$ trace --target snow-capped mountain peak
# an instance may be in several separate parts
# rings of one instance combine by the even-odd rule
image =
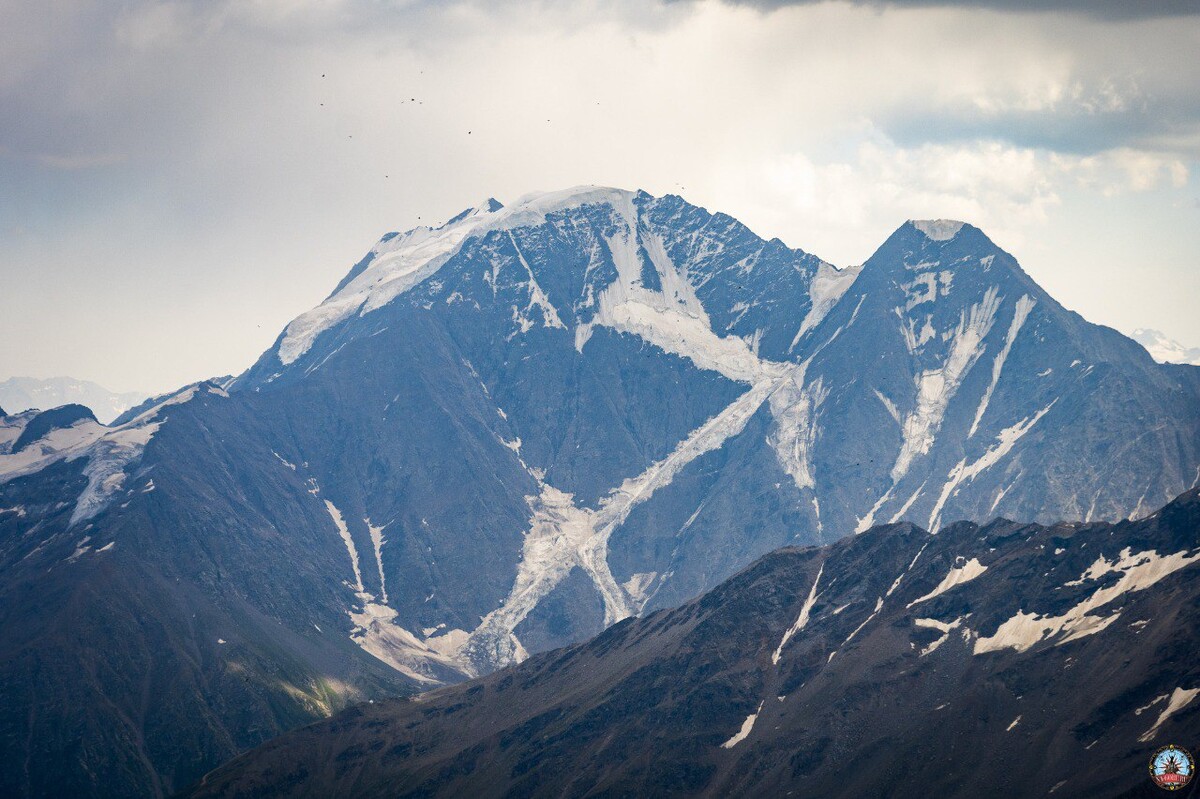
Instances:
[[[1132,332],[1131,337],[1145,348],[1155,360],[1161,363],[1200,365],[1200,347],[1188,347],[1168,337],[1159,330],[1139,328]]]
[[[167,408],[191,402],[202,388],[206,394],[228,397],[217,385],[205,382],[195,384],[147,402],[144,409],[135,409],[109,426],[101,425],[89,409],[80,405],[67,405],[41,412],[29,411],[0,421],[0,483],[43,470],[61,462],[85,459],[84,475],[89,479],[75,500],[71,524],[89,519],[103,511],[124,486],[129,468],[139,460],[147,445],[162,425]]]
[[[936,219],[934,220],[910,220],[910,224],[932,241],[947,241],[957,236],[965,223],[961,221],[946,219]]]
[[[278,358],[285,365],[292,363],[309,349],[319,334],[356,313],[364,313],[384,305],[431,275],[456,252],[462,241],[496,213],[469,213],[439,228],[418,227],[399,235],[382,239],[370,252],[365,268],[318,306],[300,315],[288,325],[278,345]]]
[[[0,403],[11,413],[32,409],[45,410],[76,403],[88,407],[101,423],[107,424],[129,408],[144,400],[147,394],[140,392],[115,392],[95,383],[70,377],[60,377],[45,379],[26,377],[14,377],[0,381]]]
[[[361,316],[382,307],[431,276],[456,253],[467,239],[491,231],[543,224],[548,214],[583,205],[608,204],[629,221],[635,218],[632,202],[636,192],[605,187],[581,186],[560,191],[527,194],[508,207],[491,198],[462,212],[439,227],[418,227],[401,234],[385,236],[369,253],[361,269],[318,306],[300,315],[288,325],[278,345],[278,358],[284,366],[292,363],[309,350],[319,334],[356,314]]]
[[[484,214],[492,213],[503,208],[503,204],[494,198],[489,197],[483,201],[464,210],[446,222],[442,227],[453,225],[469,217]]]

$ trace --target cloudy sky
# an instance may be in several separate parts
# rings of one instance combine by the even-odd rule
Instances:
[[[840,265],[860,263],[906,218],[954,217],[980,225],[1064,305],[1121,330],[1152,326],[1191,346],[1200,338],[1200,17],[1197,2],[1115,0],[843,2],[640,0],[429,2],[394,0],[0,0],[0,375],[72,375],[122,390],[156,391],[247,367],[291,318],[320,301],[383,232],[443,219],[489,195],[507,201],[530,191],[591,183],[676,193]]]

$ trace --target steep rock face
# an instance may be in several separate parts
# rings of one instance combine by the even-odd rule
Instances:
[[[874,523],[909,520],[933,528],[950,518],[1112,519],[1141,514],[1200,478],[1200,369],[1158,365],[1135,343],[1062,309],[976,228],[958,223],[907,223],[861,268],[841,270],[677,198],[587,187],[471,208],[444,226],[386,235],[319,306],[295,319],[247,373],[149,400],[104,427],[84,418],[11,452],[32,417],[22,413],[0,419],[0,593],[14,625],[0,634],[15,700],[6,704],[3,763],[31,763],[6,774],[18,795],[62,785],[77,793],[168,792],[237,751],[349,702],[461,680],[594,635],[619,620],[690,600],[774,548],[825,543]],[[178,707],[179,725],[144,721],[138,692],[81,680],[75,700],[28,712],[53,647],[74,668],[95,671],[94,661]],[[89,603],[95,637],[74,642],[43,631],[68,628],[78,598],[111,593],[121,601]],[[249,700],[210,673],[246,675]],[[120,779],[99,780],[100,763],[124,761]],[[68,738],[30,738],[37,727],[77,730]],[[112,660],[132,648],[147,653],[138,663]]]
[[[1061,518],[1085,520],[1139,516],[1196,484],[1196,394],[1192,378],[1154,363],[1140,346],[1110,329],[1092,325],[1063,308],[1028,277],[1013,258],[968,224],[933,238],[914,222],[901,227],[864,265],[861,275],[813,336],[817,342],[807,381],[821,380],[830,392],[822,406],[822,435],[813,455],[819,494],[826,507],[849,509],[861,530],[877,522],[909,520],[934,528],[946,518],[986,519],[996,515],[1046,522]],[[830,328],[846,330],[834,338]]]
[[[487,546],[488,570],[463,562],[453,585],[485,580],[477,592],[434,591],[438,578],[397,573],[395,596],[411,626],[453,630],[459,659],[475,672],[520,659],[525,648],[517,631],[571,572],[593,584],[576,584],[549,646],[566,643],[627,615],[684,601],[775,546],[828,540],[825,530],[865,529],[874,522],[912,520],[936,529],[942,518],[1117,518],[1141,513],[1196,483],[1198,462],[1196,381],[1157,365],[1133,342],[1064,310],[975,227],[947,221],[905,223],[861,269],[838,271],[811,256],[756,237],[733,219],[666,197],[589,187],[524,199],[508,209],[491,200],[441,228],[387,236],[322,305],[293,321],[272,350],[230,389],[295,417],[294,398],[331,384],[320,407],[306,407],[304,416],[373,432],[351,456],[337,453],[337,475],[383,456],[399,466],[379,472],[392,476],[413,461],[378,427],[384,399],[401,375],[458,375],[459,395],[475,395],[479,442],[448,445],[432,456],[451,470],[488,450],[504,496],[488,499],[498,518],[479,517],[469,507],[479,487],[468,479],[454,484],[469,506],[425,544],[426,559],[446,564],[436,547]],[[438,511],[443,492],[398,493],[387,477],[373,490],[357,475],[348,489],[371,519],[389,518],[391,538],[422,536],[412,525]],[[304,459],[324,463],[331,433],[318,421]],[[369,402],[357,376],[369,368],[388,372]],[[439,429],[411,403],[403,411],[414,429]],[[442,413],[448,392],[438,387],[428,398]],[[390,371],[393,357],[404,357],[404,373]]]
[[[662,493],[692,484],[682,500],[666,498],[665,512],[690,514],[723,472],[732,472],[724,446],[735,439],[757,465],[749,486],[731,486],[684,546],[670,545],[678,561],[696,560],[662,596],[663,602],[704,589],[713,575],[796,538],[799,501],[768,501],[733,552],[710,528],[728,517],[741,492],[761,496],[763,479],[783,485],[784,468],[763,442],[772,421],[767,402],[793,367],[782,359],[812,307],[808,288],[817,275],[837,274],[819,259],[758,238],[730,217],[709,214],[677,199],[604,189],[588,189],[528,199],[507,210],[488,204],[439,229],[387,237],[324,304],[291,324],[273,350],[230,388],[265,417],[295,418],[298,398],[312,424],[288,434],[305,437],[295,453],[328,489],[347,492],[333,502],[363,509],[353,516],[386,521],[387,552],[383,570],[394,586],[391,602],[414,629],[434,629],[475,673],[521,658],[526,649],[517,628],[539,626],[541,646],[563,645],[637,611],[661,587],[667,568],[639,568],[648,538],[632,534],[640,513]],[[573,571],[575,585],[558,592],[559,622],[547,628],[539,608]],[[445,475],[468,470],[460,479],[420,480],[433,469]],[[366,523],[350,530],[360,548],[367,546]],[[420,396],[409,396],[409,384],[430,385]],[[422,451],[405,451],[425,439]]]
[[[0,794],[7,796],[163,795],[186,785],[216,763],[285,730],[326,715],[354,701],[409,691],[414,683],[353,644],[341,583],[327,579],[342,565],[319,538],[328,523],[301,481],[286,470],[262,471],[262,464],[274,459],[255,434],[257,422],[211,385],[200,385],[120,429],[81,425],[53,432],[11,458],[39,456],[47,464],[37,472],[7,480],[0,488],[0,737],[5,767],[0,775]],[[447,668],[437,678],[453,678],[457,671]]]
[[[1195,662],[1200,556],[1200,495],[1194,490],[1141,522],[1025,525],[1004,521],[950,524],[935,536],[910,524],[885,525],[822,548],[790,548],[771,554],[698,600],[617,625],[588,643],[533,657],[516,668],[414,698],[360,707],[272,742],[210,775],[187,796],[784,796],[1025,796],[1110,797],[1154,794],[1145,769],[1152,751],[1168,742],[1194,742],[1200,734],[1200,669]]]

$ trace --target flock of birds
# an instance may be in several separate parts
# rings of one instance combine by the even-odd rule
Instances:
[[[423,100],[417,100],[414,96],[406,102],[414,103],[417,105],[424,105]],[[683,190],[686,188],[681,184],[677,184],[678,189]],[[473,130],[468,129],[466,135],[473,135]],[[384,179],[390,179],[390,174],[383,174]],[[319,107],[325,107],[325,102],[319,102]],[[548,117],[545,122],[549,124],[553,121]],[[348,139],[353,139],[353,134],[347,134]],[[326,73],[322,73],[321,78],[326,79]],[[600,106],[601,104],[598,100],[595,105]],[[418,222],[422,218],[417,215]],[[423,69],[418,74],[424,74]],[[406,101],[402,100],[399,102],[403,103]]]

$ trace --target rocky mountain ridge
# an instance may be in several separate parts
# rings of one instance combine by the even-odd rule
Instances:
[[[844,271],[677,197],[586,187],[472,208],[442,226],[386,235],[318,307],[296,318],[252,368],[235,379],[197,384],[130,409],[108,428],[83,418],[12,447],[34,418],[22,413],[0,419],[0,593],[3,763],[29,763],[0,779],[5,793],[162,794],[181,788],[217,763],[288,728],[350,704],[458,681],[594,635],[614,623],[689,601],[774,549],[826,543],[876,524],[909,521],[935,530],[951,519],[1094,520],[1143,516],[1200,480],[1200,369],[1156,364],[1139,344],[1063,309],[980,231],[963,223],[907,222],[859,269]]]
[[[500,796],[1020,796],[1109,797],[1157,795],[1146,768],[1154,749],[1171,742],[1193,748],[1200,738],[1200,671],[1194,661],[1200,545],[1200,493],[1192,491],[1139,522],[1079,524],[954,523],[933,534],[908,523],[885,525],[821,548],[788,548],[770,554],[699,599],[614,626],[591,641],[531,658],[520,666],[417,697],[362,706],[280,738],[216,771],[186,796],[309,797],[335,795],[409,797]]]

